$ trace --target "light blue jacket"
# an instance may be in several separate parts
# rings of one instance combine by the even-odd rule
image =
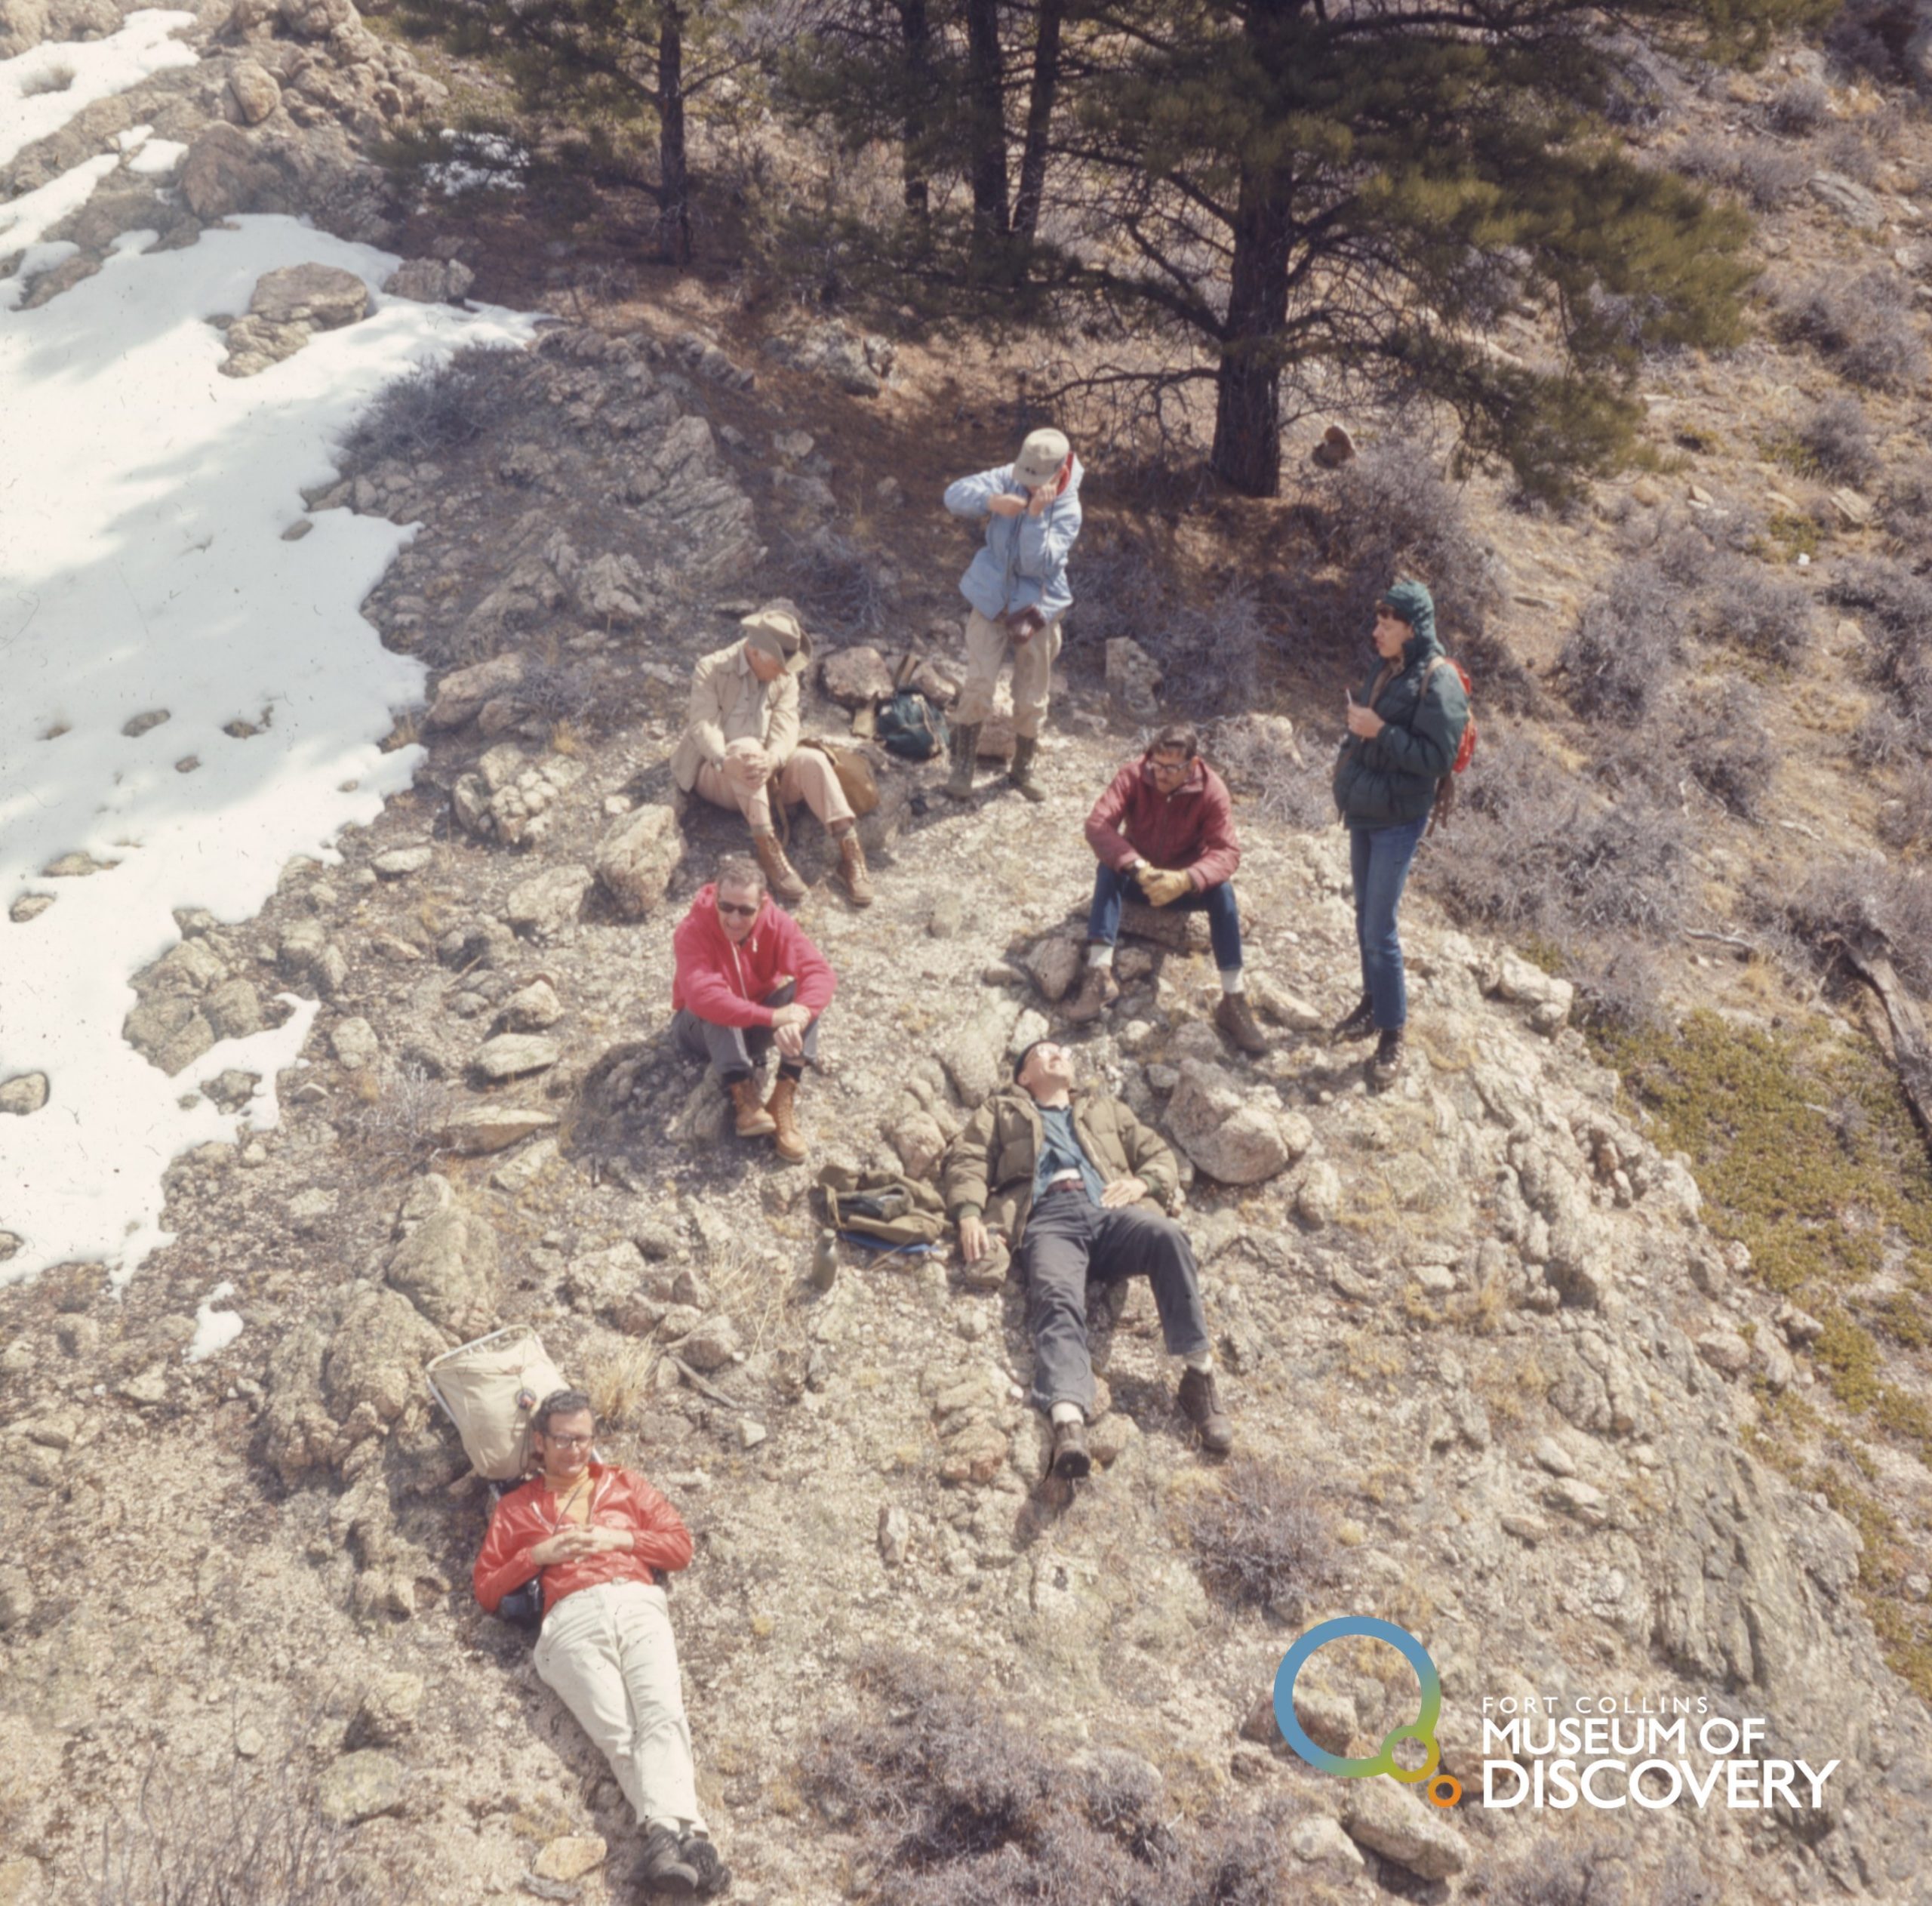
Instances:
[[[1010,611],[1035,607],[1049,620],[1057,619],[1073,602],[1065,574],[1067,557],[1080,531],[1083,516],[1078,494],[1084,470],[1076,456],[1067,487],[1038,516],[1000,517],[989,513],[989,499],[1002,492],[1025,497],[1028,493],[1009,465],[956,480],[945,491],[944,506],[954,516],[986,521],[985,542],[961,579],[961,591],[974,608],[990,619]]]

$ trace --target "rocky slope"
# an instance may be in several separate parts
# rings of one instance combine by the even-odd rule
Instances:
[[[872,910],[848,909],[808,818],[795,851],[814,888],[801,914],[841,978],[804,1108],[815,1156],[797,1169],[718,1135],[716,1098],[667,1047],[670,928],[735,833],[718,814],[675,812],[664,770],[692,657],[725,642],[757,590],[819,600],[843,577],[835,469],[797,422],[811,390],[875,389],[893,374],[889,346],[821,326],[752,368],[669,320],[639,330],[572,327],[389,413],[312,507],[380,510],[425,528],[370,602],[388,640],[435,664],[435,694],[394,737],[426,747],[415,788],[327,867],[298,861],[261,917],[226,925],[184,910],[182,944],[140,977],[128,1036],[168,1072],[303,995],[323,1005],[278,1129],[177,1159],[169,1172],[171,1245],[117,1297],[91,1266],[0,1291],[0,1900],[144,1898],[134,1849],[189,1864],[264,1817],[334,1822],[345,1883],[395,1900],[624,1897],[633,1839],[602,1765],[533,1674],[524,1638],[480,1614],[466,1587],[488,1504],[420,1382],[427,1357],[496,1323],[527,1320],[600,1399],[611,1455],[651,1473],[693,1523],[699,1554],[674,1597],[706,1801],[748,1899],[796,1906],[864,1893],[867,1824],[820,1805],[807,1775],[815,1742],[872,1710],[857,1670],[881,1643],[925,1655],[1057,1748],[1132,1755],[1177,1834],[1251,1812],[1279,1824],[1282,1898],[1448,1899],[1497,1893],[1555,1843],[1580,1861],[1591,1898],[1925,1898],[1932,1721],[1884,1665],[1854,1591],[1860,1535],[1750,1454],[1748,1433],[1776,1397],[1814,1392],[1810,1319],[1765,1296],[1568,1023],[1569,989],[1506,949],[1453,931],[1432,904],[1426,854],[1408,909],[1417,1063],[1386,1097],[1315,1034],[1355,993],[1344,842],[1244,816],[1244,911],[1271,1052],[1251,1063],[1214,1032],[1212,966],[1198,944],[1130,943],[1123,997],[1081,1058],[1173,1137],[1189,1159],[1186,1210],[1244,1451],[1306,1491],[1306,1561],[1241,1600],[1202,1557],[1201,1517],[1256,1484],[1189,1448],[1144,1292],[1116,1330],[1094,1478],[1072,1493],[1044,1483],[1019,1293],[969,1289],[951,1260],[847,1258],[829,1295],[803,1284],[820,1164],[924,1168],[1024,1041],[1057,1026],[1092,870],[1079,821],[1134,734],[1145,673],[1071,648],[1036,809],[992,790],[963,811],[931,797],[937,771],[884,764]],[[1281,1749],[1258,1706],[1293,1636],[1324,1615],[1367,1610],[1411,1628],[1443,1675],[1444,1765],[1478,1791],[1484,1697],[1686,1695],[1770,1722],[1772,1751],[1842,1762],[1822,1813],[1438,1812],[1388,1783],[1326,1780]],[[355,124],[317,73],[367,72],[348,8],[236,18],[235,59],[108,104],[170,131],[238,186],[183,217],[264,208],[301,175],[299,102]],[[1407,1670],[1337,1648],[1303,1677],[1304,1725],[1337,1751],[1364,1754],[1411,1714]],[[808,731],[838,733],[873,662],[848,646],[814,682]],[[217,1355],[189,1361],[197,1308],[224,1282],[244,1328]],[[1264,717],[1223,731],[1223,756],[1263,771],[1293,744]],[[913,630],[952,620],[949,577],[890,579]]]

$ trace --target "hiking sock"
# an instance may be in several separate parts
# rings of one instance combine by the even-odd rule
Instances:
[[[1084,1421],[1084,1413],[1079,1405],[1070,1401],[1062,1401],[1054,1403],[1050,1413],[1051,1421],[1055,1427],[1064,1423],[1081,1423]]]
[[[802,1061],[786,1059],[781,1061],[777,1069],[779,1076],[789,1078],[795,1082],[801,1081],[804,1064]]]
[[[1115,947],[1111,943],[1100,941],[1089,943],[1087,952],[1087,965],[1090,967],[1110,968],[1113,962]]]
[[[1241,995],[1245,990],[1243,968],[1236,968],[1220,970],[1219,975],[1224,996],[1231,996]]]
[[[1183,1359],[1184,1368],[1202,1374],[1211,1374],[1215,1368],[1211,1350],[1204,1350],[1187,1354]]]

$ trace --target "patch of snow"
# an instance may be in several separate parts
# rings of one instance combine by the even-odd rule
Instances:
[[[78,248],[66,241],[42,242],[42,234],[85,204],[99,180],[115,169],[118,162],[114,154],[94,157],[34,191],[0,204],[0,253],[20,252],[23,255],[11,277],[0,281],[0,313],[16,309],[34,278],[76,254]]]
[[[152,134],[153,128],[151,124],[142,124],[127,128],[114,136],[114,143],[123,154],[133,152]]]
[[[224,1281],[211,1289],[195,1311],[195,1332],[183,1353],[186,1361],[197,1363],[213,1356],[237,1340],[244,1329],[244,1320],[237,1312],[216,1310],[216,1305],[235,1295],[233,1283]]]
[[[185,143],[161,139],[150,139],[143,143],[134,155],[126,161],[129,171],[142,177],[158,177],[172,174],[189,149]]]
[[[97,41],[46,42],[0,63],[0,166],[9,163],[23,148],[60,130],[90,104],[128,89],[155,72],[197,63],[195,51],[171,35],[197,23],[195,14],[183,11],[147,9],[130,14],[118,32]]]
[[[298,491],[334,476],[336,442],[386,384],[469,345],[522,343],[533,322],[512,312],[390,300],[254,378],[220,375],[225,344],[208,318],[245,309],[262,273],[308,261],[354,270],[375,291],[401,261],[279,217],[248,216],[183,249],[143,253],[131,233],[96,273],[36,309],[0,313],[0,654],[9,688],[0,701],[1,1075],[45,1070],[54,1087],[45,1110],[8,1122],[0,1222],[26,1241],[0,1275],[11,1282],[68,1260],[103,1262],[119,1284],[161,1243],[162,1172],[187,1147],[235,1136],[236,1121],[206,1100],[180,1106],[187,1087],[232,1065],[263,1074],[266,1088],[245,1116],[256,1128],[275,1122],[274,1074],[293,1062],[317,1009],[309,1002],[281,1029],[222,1044],[179,1076],[165,1076],[122,1039],[133,973],[177,943],[174,908],[202,906],[229,922],[252,916],[297,852],[331,863],[341,827],[374,821],[386,798],[410,784],[421,750],[380,750],[395,711],[421,701],[423,666],[386,651],[357,608],[414,531],[379,519],[328,510],[297,543],[280,534],[306,512]],[[118,161],[109,154],[0,210],[17,239],[45,229]],[[46,878],[48,864],[76,851],[112,864],[82,878]],[[27,891],[57,896],[37,919],[13,923],[5,909]],[[166,709],[169,718],[131,738],[122,731],[133,715]],[[240,717],[261,729],[244,740],[223,731]]]

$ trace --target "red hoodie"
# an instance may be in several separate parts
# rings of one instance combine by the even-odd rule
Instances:
[[[1221,777],[1198,756],[1187,777],[1172,793],[1164,795],[1155,785],[1145,756],[1124,765],[1094,805],[1084,825],[1087,839],[1100,861],[1118,873],[1137,857],[1155,867],[1187,872],[1197,891],[1231,879],[1239,864],[1240,850],[1232,821],[1229,793]]]
[[[503,1495],[497,1504],[472,1577],[475,1596],[485,1610],[494,1614],[504,1595],[541,1575],[545,1613],[570,1593],[607,1582],[635,1580],[650,1584],[655,1569],[673,1572],[688,1567],[694,1554],[691,1538],[674,1507],[645,1478],[626,1470],[592,1461],[589,1466],[593,1489],[588,1514],[589,1524],[635,1532],[634,1550],[601,1552],[540,1568],[528,1552],[561,1528],[552,1492],[541,1475]]]
[[[821,953],[792,919],[766,894],[749,936],[736,945],[728,938],[715,907],[716,885],[703,887],[674,934],[673,1008],[688,1008],[702,1021],[722,1026],[745,1028],[770,1027],[774,1014],[763,1001],[789,979],[796,982],[795,999],[816,1020],[829,1004],[835,990],[835,978]]]

